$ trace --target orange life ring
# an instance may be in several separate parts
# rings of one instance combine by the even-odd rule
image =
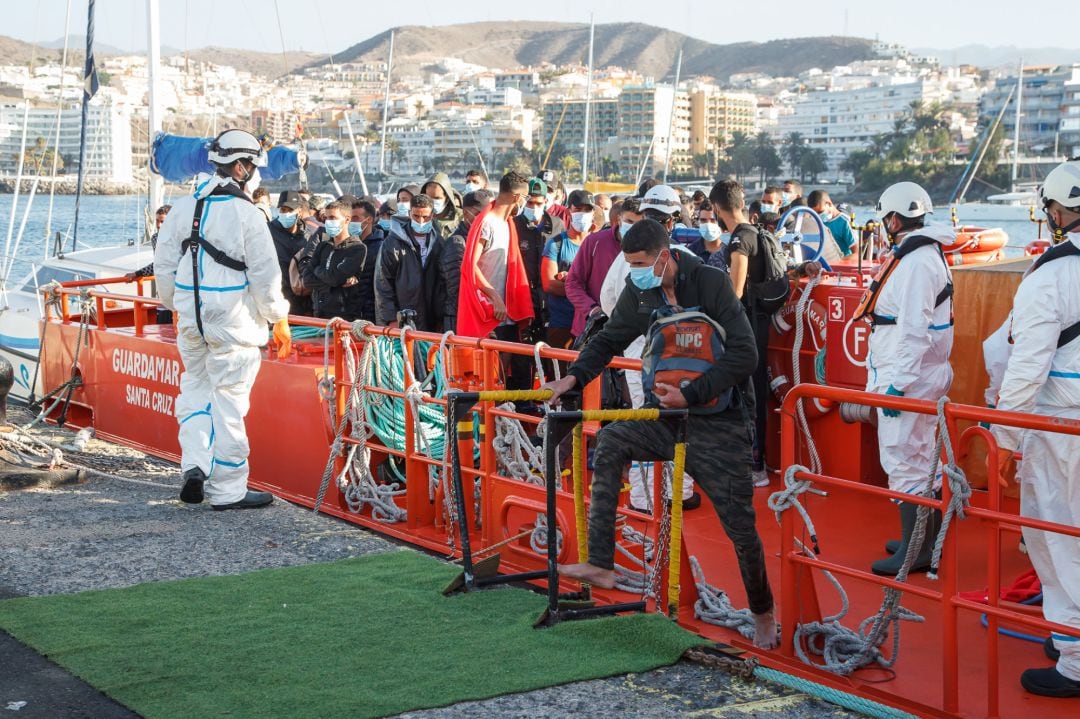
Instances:
[[[1026,256],[1033,256],[1040,255],[1046,252],[1052,245],[1049,241],[1043,240],[1035,240],[1026,245],[1024,252]]]
[[[792,352],[795,338],[796,309],[799,295],[794,293],[788,303],[772,316],[768,357],[768,377],[770,389],[777,403],[781,405],[793,386]],[[819,377],[816,367],[817,356],[824,351],[826,344],[827,316],[825,308],[817,301],[811,299],[801,320],[804,325],[803,344],[800,354],[800,378],[803,382],[824,384],[824,377]],[[807,419],[815,419],[828,413],[832,407],[818,398],[804,402],[804,409]]]
[[[970,265],[994,261],[1001,258],[1001,252],[998,248],[990,251],[974,252],[965,251],[961,252],[951,252],[945,253],[946,261],[953,266]]]
[[[1005,246],[1008,241],[1008,234],[1000,228],[984,228],[969,226],[956,227],[956,238],[953,243],[943,246],[942,250],[947,253],[959,252],[964,254],[979,253],[984,253],[1000,249]]]

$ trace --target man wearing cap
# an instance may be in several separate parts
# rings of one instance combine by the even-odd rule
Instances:
[[[565,226],[569,227],[571,220],[569,208],[559,203],[558,189],[561,185],[557,172],[550,170],[543,170],[537,173],[537,178],[544,182],[548,193],[547,212],[552,216],[557,218],[563,222]]]
[[[541,178],[529,179],[528,194],[523,212],[515,217],[515,221],[520,248],[529,282],[534,310],[534,322],[523,332],[523,340],[531,342],[546,340],[544,324],[545,297],[541,273],[543,251],[549,239],[560,236],[566,232],[566,224],[558,217],[549,212],[548,186]]]
[[[310,296],[300,296],[294,293],[289,278],[289,269],[292,259],[304,249],[308,238],[305,232],[306,227],[300,216],[301,211],[307,208],[307,204],[296,190],[288,190],[280,193],[278,200],[278,216],[267,224],[273,240],[282,276],[282,292],[290,307],[290,314],[312,316],[312,301]]]
[[[566,348],[571,346],[574,308],[566,294],[565,279],[582,242],[594,230],[594,197],[586,190],[575,190],[569,196],[568,203],[571,214],[571,222],[563,233],[548,240],[544,247],[541,273],[548,309],[547,342],[554,347]]]
[[[563,378],[545,386],[553,392],[551,403],[573,388],[584,388],[637,337],[647,333],[654,311],[666,305],[698,307],[725,331],[725,353],[707,372],[679,387],[657,383],[652,392],[661,408],[690,410],[686,468],[698,477],[735,549],[754,624],[754,645],[768,649],[778,645],[777,629],[762,543],[755,526],[749,433],[742,418],[748,379],[758,359],[750,324],[725,272],[705,265],[690,253],[672,251],[668,231],[659,223],[645,218],[628,230],[621,247],[632,272],[605,327],[589,342]],[[591,493],[587,563],[559,567],[562,575],[606,589],[614,586],[615,519],[624,468],[632,461],[669,461],[673,459],[677,427],[664,421],[619,421],[605,426],[597,435]],[[708,415],[701,407],[735,387],[733,405],[722,411]]]

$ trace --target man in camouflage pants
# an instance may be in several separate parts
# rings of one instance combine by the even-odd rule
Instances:
[[[734,544],[755,625],[754,645],[770,649],[778,644],[773,600],[767,577],[761,540],[756,530],[751,473],[751,433],[749,417],[753,415],[753,393],[747,381],[758,361],[754,338],[745,313],[734,292],[728,275],[687,253],[672,251],[666,230],[658,223],[648,219],[636,223],[623,239],[622,249],[632,272],[607,325],[589,343],[563,379],[545,386],[553,392],[552,402],[573,387],[583,387],[598,376],[607,363],[647,330],[654,310],[666,305],[698,308],[722,326],[726,334],[725,353],[712,369],[681,388],[657,383],[653,390],[661,407],[668,409],[691,408],[686,467],[712,502],[726,533]],[[614,523],[623,470],[630,460],[672,460],[677,428],[664,421],[627,421],[612,423],[599,432],[595,451],[589,524],[589,563],[559,567],[562,574],[605,589],[614,587]],[[694,414],[693,407],[706,404],[733,386],[739,388],[734,406],[718,414]]]

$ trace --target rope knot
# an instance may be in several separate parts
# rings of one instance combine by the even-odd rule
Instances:
[[[799,496],[812,490],[812,481],[796,478],[798,472],[807,473],[811,471],[805,466],[796,464],[788,467],[784,474],[784,483],[786,488],[773,493],[769,497],[767,503],[769,508],[775,512],[778,523],[782,513],[790,509],[795,509],[803,519],[810,537],[814,553],[820,555],[820,549],[814,525],[808,513],[799,500]]]

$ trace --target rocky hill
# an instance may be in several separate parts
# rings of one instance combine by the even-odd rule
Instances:
[[[756,71],[776,76],[790,76],[812,67],[826,68],[872,57],[871,40],[835,37],[786,39],[761,43],[745,42],[719,45],[695,39],[676,32],[636,23],[616,23],[596,25],[595,67],[618,66],[660,79],[673,76],[679,49],[684,51],[683,77],[710,75],[724,82],[731,73]],[[485,22],[436,27],[406,26],[395,29],[394,70],[408,75],[425,66],[436,66],[448,56],[491,67],[535,66],[548,62],[558,65],[586,63],[589,27],[584,24],[516,22]],[[389,30],[350,47],[334,56],[337,62],[362,61],[384,61],[388,53]]]

